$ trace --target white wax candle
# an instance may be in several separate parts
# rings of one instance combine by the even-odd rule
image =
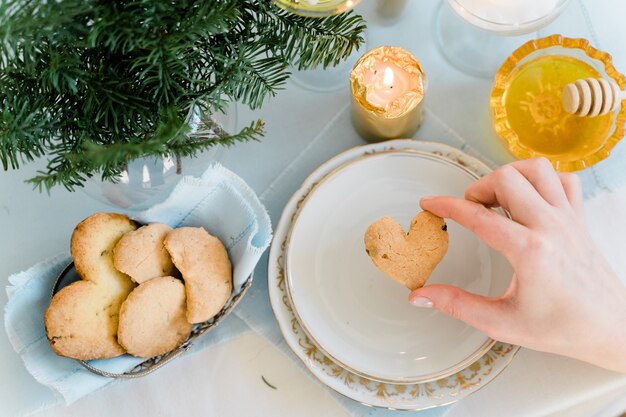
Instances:
[[[421,80],[414,75],[412,76],[393,62],[387,62],[379,61],[374,64],[373,68],[363,76],[363,82],[367,87],[366,101],[375,106],[380,107],[384,107],[392,103],[403,96],[409,91],[416,88],[418,84]]]

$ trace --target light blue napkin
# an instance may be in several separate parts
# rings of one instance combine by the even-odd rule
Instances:
[[[184,177],[166,201],[140,214],[135,218],[144,222],[161,222],[174,226],[203,226],[225,244],[233,264],[233,279],[235,288],[239,289],[253,271],[262,254],[269,245],[272,235],[270,219],[264,207],[254,193],[241,178],[216,163],[208,169],[200,178]],[[46,338],[43,323],[43,314],[49,303],[52,286],[56,277],[70,261],[69,254],[62,254],[9,277],[8,302],[5,308],[5,328],[12,346],[22,359],[27,369],[37,381],[49,387],[65,404],[69,404],[89,393],[109,383],[114,380],[90,373],[74,360],[57,356],[50,347]],[[125,355],[121,357],[91,362],[97,367],[112,372],[122,372],[130,369],[143,360]],[[214,334],[227,326],[223,326],[193,341],[192,351],[202,349],[237,332],[236,328]]]

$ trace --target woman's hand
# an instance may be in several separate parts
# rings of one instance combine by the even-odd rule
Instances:
[[[421,200],[422,208],[442,217],[452,219],[473,232],[490,246],[504,255],[512,265],[514,272],[509,288],[498,298],[489,298],[469,293],[449,285],[428,285],[411,293],[410,302],[417,306],[434,308],[474,326],[494,339],[582,360],[610,369],[626,373],[626,286],[621,282],[592,241],[581,216],[582,193],[578,177],[573,174],[557,174],[545,158],[517,162],[504,166],[473,184],[466,190],[465,199],[449,197],[428,197]],[[490,207],[502,207],[510,213],[512,220],[492,211]]]

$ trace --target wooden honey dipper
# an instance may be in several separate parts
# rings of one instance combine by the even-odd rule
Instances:
[[[606,114],[615,110],[622,100],[626,100],[626,92],[621,90],[616,82],[600,78],[589,78],[578,80],[565,86],[562,95],[562,101],[564,110],[568,113],[583,117],[593,117]]]

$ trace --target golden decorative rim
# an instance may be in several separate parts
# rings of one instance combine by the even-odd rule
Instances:
[[[321,0],[316,4],[307,5],[306,2],[291,0],[271,0],[274,4],[282,9],[294,14],[307,17],[326,17],[342,13],[355,7],[361,0]]]
[[[531,150],[519,144],[518,135],[506,124],[506,113],[502,101],[505,90],[504,82],[516,67],[518,63],[532,53],[547,48],[558,46],[568,49],[580,49],[590,58],[602,63],[607,75],[613,79],[622,89],[626,88],[626,77],[615,69],[610,55],[591,46],[586,39],[578,38],[568,38],[558,34],[539,39],[528,41],[512,53],[501,66],[496,75],[490,98],[490,103],[495,131],[506,143],[510,152],[519,159],[528,159],[545,155]],[[607,158],[614,147],[624,136],[626,120],[626,106],[622,105],[614,118],[615,129],[602,146],[584,158],[576,161],[562,161],[558,159],[548,157],[556,169],[560,171],[575,171],[587,168]]]
[[[519,346],[498,342],[477,361],[459,372],[446,378],[421,384],[407,385],[396,385],[372,381],[354,374],[333,362],[319,350],[307,337],[294,314],[286,293],[285,274],[283,266],[286,239],[283,239],[278,249],[280,253],[275,258],[277,273],[275,286],[279,290],[281,303],[291,315],[290,327],[284,328],[280,321],[274,303],[269,303],[277,320],[279,329],[288,345],[319,382],[345,397],[369,407],[393,410],[420,411],[450,405],[473,394],[490,382],[509,365],[519,350]],[[433,142],[418,141],[427,146],[436,145],[440,150],[422,150],[433,154],[446,157],[469,169],[487,172],[492,171],[489,167],[475,158],[470,158],[457,149],[447,145]],[[308,194],[318,183],[314,182],[300,194],[301,187],[312,181],[317,174],[316,170],[309,175],[287,203],[277,226],[276,238],[282,233],[280,229],[284,218],[291,213],[287,228],[291,228],[295,214]],[[317,369],[328,377],[338,380],[352,392],[366,392],[370,400],[357,400],[327,383],[311,369]],[[400,142],[414,142],[414,139],[400,139],[390,141],[382,150],[374,149],[362,152],[364,155],[377,153],[385,150],[406,149],[414,149],[403,145],[396,147]],[[413,402],[422,395],[434,401],[446,398],[445,402],[416,407],[402,404]],[[359,149],[379,146],[381,144],[368,144],[354,147],[338,154],[327,161],[323,166],[339,159]],[[284,334],[288,331],[296,337],[298,346],[302,349],[306,358],[297,353]],[[272,252],[280,240],[276,239],[270,251],[270,263],[274,259]],[[380,403],[386,402],[394,406],[374,405],[374,398]],[[506,360],[494,373],[499,358]],[[463,392],[469,389],[475,390],[464,396]],[[286,210],[292,203],[296,205],[290,211]],[[294,201],[297,195],[301,195],[298,201]],[[268,281],[273,276],[268,274]],[[440,392],[447,389],[451,392]],[[448,151],[444,154],[446,147]]]
[[[302,329],[312,343],[325,355],[343,368],[361,377],[378,382],[402,385],[418,384],[432,381],[449,376],[463,369],[484,355],[495,344],[495,340],[487,337],[484,343],[469,356],[460,362],[440,371],[418,377],[414,376],[408,376],[401,379],[391,379],[368,374],[349,366],[328,352],[315,338],[300,316],[293,300],[293,290],[288,267],[289,248],[294,228],[300,216],[301,209],[319,188],[336,174],[364,159],[377,155],[409,154],[441,162],[457,168],[466,173],[475,180],[480,179],[479,175],[462,165],[442,156],[426,152],[409,149],[389,150],[359,156],[344,163],[327,174],[311,188],[299,204],[298,208],[295,212],[286,238],[284,254],[285,262],[283,266],[285,275],[287,279],[286,291],[292,310]]]
[[[408,384],[396,384],[377,381],[360,376],[332,361],[316,344],[311,341],[295,315],[294,310],[286,294],[285,273],[283,261],[285,255],[280,255],[277,260],[279,270],[277,286],[283,295],[282,300],[285,306],[293,316],[291,320],[291,331],[299,337],[298,344],[307,353],[306,361],[296,354],[308,368],[315,367],[321,369],[328,377],[337,378],[353,391],[363,390],[370,395],[398,405],[397,407],[385,407],[357,400],[339,391],[325,382],[313,372],[310,373],[321,383],[341,395],[369,407],[406,411],[419,411],[446,406],[454,403],[460,400],[459,394],[466,389],[477,388],[463,399],[473,394],[493,379],[509,365],[519,350],[519,346],[509,344],[501,342],[495,342],[491,348],[474,362],[455,373],[439,379],[422,383]],[[408,400],[401,397],[407,394],[413,399],[423,396],[433,399],[442,399],[447,395],[450,399],[445,402],[421,407],[409,408],[401,408],[400,403]],[[480,385],[484,378],[492,374],[497,357],[505,358],[510,354],[507,361],[485,384]],[[446,389],[454,389],[451,393],[446,394],[437,391]],[[279,331],[286,340],[284,329],[279,325]],[[283,240],[282,246],[283,254],[287,240]],[[273,306],[271,306],[273,313],[277,316]]]

